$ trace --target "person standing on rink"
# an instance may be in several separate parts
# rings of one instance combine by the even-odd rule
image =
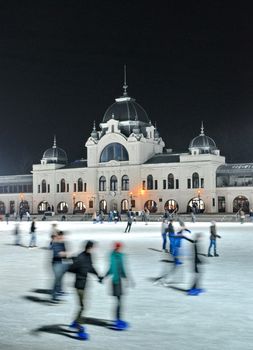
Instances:
[[[127,213],[127,224],[126,228],[124,232],[127,233],[125,232],[130,232],[133,220],[131,213],[132,214],[129,210]]]
[[[87,340],[90,336],[85,332],[85,328],[82,326],[83,322],[82,314],[84,310],[84,306],[85,292],[86,282],[88,273],[95,274],[98,278],[98,282],[101,283],[103,278],[99,276],[97,272],[93,266],[92,260],[92,256],[91,254],[94,247],[94,241],[88,241],[85,245],[84,251],[77,256],[74,260],[73,264],[70,265],[68,271],[74,273],[76,277],[75,283],[75,287],[78,298],[79,305],[79,309],[76,315],[75,319],[70,326],[72,328],[76,328],[78,331],[78,335],[79,339],[83,340]]]
[[[128,323],[122,320],[122,298],[123,292],[122,279],[127,279],[126,271],[125,269],[124,254],[121,252],[122,248],[122,242],[115,242],[113,251],[110,256],[110,266],[108,271],[105,275],[104,278],[111,275],[112,279],[112,295],[117,299],[117,303],[115,313],[115,317],[116,319],[113,328],[119,330],[123,330],[128,328]]]
[[[214,256],[217,257],[220,255],[218,253],[217,255],[216,246],[216,237],[220,238],[222,237],[218,235],[217,232],[216,222],[214,221],[212,221],[212,225],[210,227],[210,244],[208,250],[208,257],[213,257],[213,255],[211,255],[211,248],[214,247]]]
[[[33,218],[31,225],[30,231],[31,237],[29,245],[29,248],[33,248],[37,247],[36,242],[36,232],[35,234],[36,229],[35,222],[35,218]]]
[[[163,239],[162,249],[164,252],[168,252],[168,250],[166,246],[167,245],[167,241],[168,227],[168,221],[165,217],[162,221],[161,230],[162,239]]]

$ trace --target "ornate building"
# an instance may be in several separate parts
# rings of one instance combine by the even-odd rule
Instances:
[[[247,212],[253,203],[253,164],[226,164],[225,159],[220,153],[213,139],[206,135],[202,123],[200,134],[191,140],[188,150],[184,153],[175,153],[165,148],[165,144],[146,112],[132,97],[128,97],[126,79],[123,86],[123,96],[116,98],[114,103],[107,109],[97,131],[95,124],[85,145],[87,149],[87,160],[82,159],[69,164],[66,152],[57,146],[55,137],[52,147],[45,151],[39,164],[33,165],[32,175],[8,176],[0,176],[0,213],[25,211],[29,209],[33,213],[43,213],[49,209],[59,213],[91,213],[95,210],[101,210],[105,212],[114,209],[124,212],[128,209],[139,211],[146,207],[152,212],[162,212],[166,209],[186,212],[195,206],[199,212],[213,213],[218,212],[236,212],[241,206]]]

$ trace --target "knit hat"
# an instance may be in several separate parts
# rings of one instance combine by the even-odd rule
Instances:
[[[122,243],[120,242],[115,242],[114,245],[114,250],[118,250],[122,247]]]

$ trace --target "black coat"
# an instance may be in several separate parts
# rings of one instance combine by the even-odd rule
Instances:
[[[83,252],[77,256],[74,260],[73,264],[71,264],[68,270],[76,274],[75,288],[78,289],[84,289],[86,284],[87,275],[88,273],[92,273],[98,276],[98,274],[94,268],[92,263],[91,254],[86,252]]]

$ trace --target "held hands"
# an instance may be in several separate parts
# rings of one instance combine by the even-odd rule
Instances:
[[[98,278],[98,282],[102,284],[103,282],[103,278],[105,277],[99,276]]]

